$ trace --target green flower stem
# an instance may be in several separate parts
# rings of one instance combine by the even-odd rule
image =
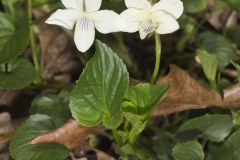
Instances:
[[[219,91],[218,86],[216,80],[210,80],[209,78],[210,85],[214,90]]]
[[[39,60],[39,55],[35,40],[34,32],[33,28],[32,13],[32,0],[28,0],[28,14],[29,28],[30,40],[32,51],[33,61],[36,73],[36,79],[37,83],[41,82],[41,77],[42,73],[41,72],[41,68]]]
[[[152,73],[151,83],[155,83],[157,78],[160,66],[161,56],[161,43],[159,35],[156,33],[155,34],[155,45],[156,45],[155,49],[156,55],[155,66],[153,74]]]

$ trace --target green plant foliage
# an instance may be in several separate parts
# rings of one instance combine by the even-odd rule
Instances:
[[[200,59],[201,63],[203,67],[204,72],[207,78],[211,81],[215,81],[218,68],[218,59],[217,55],[213,54],[209,54],[207,51],[201,50],[197,50],[198,55]]]
[[[240,110],[239,109],[237,110],[232,112],[232,117],[234,126],[240,126]]]
[[[232,152],[230,148],[224,144],[222,145],[217,145],[211,144],[207,147],[209,147],[209,153],[207,158],[205,159],[210,160],[234,160],[233,157],[233,156]]]
[[[223,68],[227,66],[230,62],[230,60],[235,60],[237,57],[236,52],[236,48],[224,37],[215,33],[207,31],[200,34],[199,38],[200,46],[201,49],[205,50],[211,54],[216,54],[218,57],[219,63],[218,61],[218,66],[221,68]]]
[[[151,114],[147,113],[144,115],[137,115],[130,113],[124,113],[124,115],[128,121],[129,121],[132,126],[132,129],[129,131],[128,136],[129,142],[132,144],[134,144],[136,140],[138,135],[143,131],[147,124],[150,117],[150,115]]]
[[[15,15],[15,13],[16,9],[15,9],[17,5],[18,4],[20,4],[18,3],[24,0],[1,0],[3,5],[4,5],[5,10],[10,14]]]
[[[17,16],[13,18],[12,18],[8,15],[4,13],[0,12],[0,20],[1,18],[0,25],[0,64],[6,63],[15,58],[22,53],[27,46],[29,41],[29,30],[27,17],[24,13],[20,12],[18,12]]]
[[[233,126],[231,117],[228,115],[212,114],[206,114],[206,115],[192,119],[186,122],[181,126],[179,131],[181,132],[185,131],[194,130],[200,131],[206,139],[216,142],[219,142],[225,139],[231,132]]]
[[[57,96],[59,95],[47,94],[49,95],[44,95],[36,97],[33,101],[30,109],[30,113],[31,115],[38,114],[43,114],[52,117],[53,121],[55,122],[56,126],[59,126],[65,122],[71,117],[71,113],[69,108],[68,105],[68,101],[63,97]],[[57,115],[56,113],[57,110]]]
[[[237,44],[238,47],[240,47],[240,25],[234,25],[236,26],[232,26],[226,29],[226,34],[228,38],[232,40],[235,44]]]
[[[63,160],[67,157],[69,153],[68,149],[63,146],[64,145],[54,143],[42,144],[33,145],[28,143],[32,140],[32,139],[41,134],[47,132],[56,128],[54,122],[49,116],[43,115],[37,114],[39,115],[33,115],[24,122],[16,131],[15,135],[12,139],[10,145],[10,151],[12,156],[14,160],[54,160],[52,159],[59,160]]]
[[[32,0],[34,5],[42,5],[47,4],[50,3],[48,4],[56,3],[62,3],[60,1],[56,0]],[[62,5],[63,4],[61,4],[61,5]]]
[[[129,86],[127,90],[124,97],[125,101],[124,101],[122,109],[125,112],[129,112],[138,115],[142,115],[147,113],[151,111],[156,104],[160,101],[160,99],[164,94],[170,87],[170,84],[156,85],[151,84],[147,83],[143,83],[136,86]]]
[[[175,160],[204,160],[204,153],[202,145],[199,142],[195,141],[187,141],[189,142],[181,143],[177,144],[173,149],[172,154]]]
[[[70,99],[70,106],[73,117],[77,120],[82,124],[88,126],[92,126],[97,124],[102,121],[105,126],[109,128],[116,128],[120,124],[121,120],[121,104],[126,90],[128,85],[128,73],[126,68],[121,59],[109,48],[104,44],[97,40],[96,45],[96,53],[94,57],[89,61],[85,69],[76,85],[71,94]]]
[[[228,5],[229,3],[229,5],[232,9],[237,11],[240,12],[240,1],[238,0],[224,0]]]
[[[216,160],[214,159],[221,160],[239,160],[240,156],[240,150],[239,146],[240,140],[240,132],[239,130],[235,132],[222,144],[220,145],[215,145],[213,144],[209,146],[209,151],[210,153],[207,160]]]
[[[203,11],[207,9],[207,1],[205,0],[193,0],[195,1],[191,0],[182,0],[184,5],[184,8],[185,12],[190,13],[198,13]]]
[[[240,83],[240,65],[232,61],[231,62],[232,64],[235,68],[237,72],[238,76],[238,80]]]
[[[4,64],[0,65],[0,89],[19,89],[24,88],[30,85],[33,81],[35,77],[35,73],[33,65],[27,60],[25,59],[20,58],[12,61],[7,64],[3,65]]]

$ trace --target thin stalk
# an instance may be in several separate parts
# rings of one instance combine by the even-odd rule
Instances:
[[[214,90],[219,91],[218,86],[216,80],[209,80],[210,84],[210,85]]]
[[[155,62],[155,66],[153,74],[152,73],[151,83],[155,83],[155,82],[157,78],[160,66],[161,56],[161,43],[159,35],[156,33],[155,34],[155,46],[156,44],[155,49],[156,58]]]
[[[9,65],[7,64],[5,64],[4,67],[6,73],[9,73]]]
[[[34,65],[37,77],[36,76],[38,82],[39,81],[41,80],[41,74],[42,76],[41,69],[41,68],[39,60],[39,55],[35,40],[33,25],[32,8],[32,0],[28,0],[28,13],[29,29],[30,41],[32,50],[32,54],[33,60]]]

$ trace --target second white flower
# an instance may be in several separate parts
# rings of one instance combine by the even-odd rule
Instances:
[[[121,13],[121,16],[126,20],[128,25],[123,31],[131,33],[139,31],[141,39],[143,39],[150,33],[155,31],[159,34],[164,34],[171,33],[179,29],[179,25],[177,21],[176,20],[182,15],[183,11],[183,3],[179,0],[160,0],[159,2],[152,6],[150,2],[147,0],[125,0],[125,3],[128,9]]]

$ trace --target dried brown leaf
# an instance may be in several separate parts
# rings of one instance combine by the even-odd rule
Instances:
[[[78,147],[84,140],[89,134],[94,132],[97,130],[98,126],[94,127],[85,127],[81,125],[76,121],[72,119],[71,119],[61,127],[48,133],[43,134],[37,137],[30,142],[32,144],[46,143],[50,142],[54,142],[62,144],[64,144],[67,148],[72,149]]]
[[[158,83],[171,83],[171,88],[165,95],[162,99],[160,104],[158,105],[153,113],[153,116],[159,116],[179,112],[187,110],[196,109],[203,109],[209,107],[232,108],[237,107],[240,103],[240,85],[235,85],[231,87],[224,90],[224,98],[217,92],[200,84],[188,74],[183,70],[174,65],[170,65],[170,73],[166,76],[164,78],[160,79]]]

